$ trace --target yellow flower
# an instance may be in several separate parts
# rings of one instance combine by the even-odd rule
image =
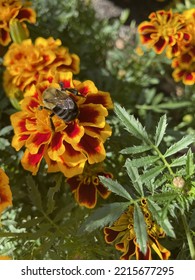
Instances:
[[[76,201],[78,202],[80,206],[84,206],[88,208],[93,208],[96,206],[97,200],[97,195],[99,194],[102,198],[106,199],[110,194],[110,192],[107,188],[103,186],[98,177],[99,176],[103,176],[111,178],[113,177],[111,173],[105,172],[102,166],[103,165],[98,165],[92,166],[86,165],[86,166],[83,173],[79,175],[67,179],[68,184],[70,185],[71,189],[75,196]]]
[[[106,154],[104,147],[104,142],[111,134],[111,127],[106,123],[105,119],[108,114],[107,110],[113,106],[109,93],[100,91],[96,87],[93,82],[88,80],[83,82],[72,79],[72,72],[51,72],[43,77],[37,85],[32,85],[26,92],[21,104],[21,111],[13,114],[11,117],[11,121],[15,134],[12,141],[12,145],[18,152],[24,145],[26,149],[21,161],[23,168],[30,171],[35,175],[39,168],[40,163],[44,158],[48,167],[48,172],[54,172],[61,171],[65,176],[69,178],[82,173],[86,162],[92,164],[104,161]],[[50,116],[52,112],[44,107],[44,101],[42,96],[46,89],[52,88],[55,92],[57,88],[56,102],[60,95],[61,87],[71,89],[61,93],[70,97],[69,102],[78,108],[74,117],[69,120],[63,119],[65,115],[70,116],[68,110],[64,104],[64,100],[60,101],[61,103],[53,107],[53,117]],[[78,95],[73,94],[74,90]]]
[[[9,184],[9,180],[7,176],[1,168],[0,169],[0,215],[7,207],[12,206],[12,195]]]
[[[190,36],[191,38],[189,42],[185,43],[182,44],[181,50],[179,56],[173,59],[172,64],[172,68],[174,68],[173,74],[172,74],[175,81],[177,82],[182,81],[184,84],[189,85],[194,85],[195,83],[195,8],[186,11],[182,14],[185,16],[186,20],[186,32],[191,35]]]
[[[4,87],[6,92],[8,96],[12,97],[19,91],[17,90],[24,91],[28,87],[36,83],[39,78],[41,74],[46,74],[50,68],[55,68],[61,71],[70,71],[76,74],[79,72],[79,66],[80,62],[79,57],[75,54],[70,54],[68,48],[61,46],[61,41],[58,39],[55,40],[51,37],[47,39],[40,37],[35,40],[34,45],[31,39],[24,40],[21,44],[13,43],[9,48],[7,52],[4,57],[4,65],[6,68],[4,75]]]
[[[140,39],[142,44],[146,44],[149,48],[153,48],[153,49],[157,54],[161,54],[166,48],[166,54],[168,58],[179,55],[180,53],[180,44],[183,44],[183,42],[189,42],[191,38],[189,34],[185,31],[186,24],[185,17],[178,13],[173,13],[171,10],[167,11],[159,10],[159,11],[151,13],[149,17],[150,21],[145,21],[141,23],[138,27],[138,31],[140,35]]]
[[[0,256],[0,260],[10,260],[12,259],[8,256]]]
[[[10,43],[11,39],[9,32],[10,30],[9,25],[11,20],[13,19],[17,19],[21,22],[23,23],[23,27],[25,27],[24,21],[27,21],[31,23],[35,23],[36,19],[36,14],[34,10],[30,8],[24,6],[21,0],[0,0],[0,44],[4,46],[8,45]]]
[[[137,260],[152,260],[152,249],[158,255],[160,259],[164,260],[168,259],[170,255],[170,251],[163,247],[158,241],[159,238],[165,237],[165,233],[162,228],[153,221],[151,214],[148,210],[146,200],[142,198],[142,209],[144,216],[147,228],[148,238],[147,251],[145,255],[141,252],[138,244],[136,241],[136,236],[134,228],[134,217],[133,219],[134,211],[134,206],[129,206],[128,210],[120,216],[118,220],[110,227],[105,227],[104,230],[105,236],[105,240],[108,244],[115,242],[115,248],[123,253],[120,258],[124,260],[131,259],[134,255]]]

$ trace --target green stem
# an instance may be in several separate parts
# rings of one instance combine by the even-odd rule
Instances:
[[[195,260],[195,246],[194,246],[192,238],[190,229],[186,220],[186,218],[184,214],[182,213],[181,212],[181,216],[183,224],[187,239],[190,252],[191,258],[193,260]]]

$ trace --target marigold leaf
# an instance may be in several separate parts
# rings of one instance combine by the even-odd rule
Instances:
[[[179,141],[175,143],[167,149],[167,150],[164,155],[166,157],[170,156],[178,152],[183,149],[185,149],[191,144],[195,141],[195,137],[191,135],[188,135],[184,137]]]
[[[30,199],[32,202],[34,206],[35,206],[41,211],[43,210],[42,206],[42,202],[41,195],[38,189],[38,187],[35,183],[32,177],[33,176],[28,175],[26,179],[26,180],[28,187],[29,195]]]
[[[0,131],[0,136],[5,136],[3,135],[9,134],[9,132],[13,130],[13,128],[10,124],[9,126],[3,127]]]
[[[141,145],[139,146],[135,146],[126,148],[121,150],[120,153],[125,154],[136,154],[144,152],[152,149],[152,147],[147,145]]]
[[[142,182],[140,178],[140,176],[136,167],[134,167],[131,160],[129,159],[127,159],[125,163],[125,168],[126,166],[127,173],[131,180],[134,186],[134,187],[138,193],[142,196],[144,195],[143,189]]]
[[[133,166],[138,168],[143,166],[147,166],[156,162],[159,158],[159,156],[145,156],[147,157],[143,157],[131,160],[131,162]]]
[[[47,214],[49,214],[53,212],[55,208],[55,202],[54,197],[55,193],[59,191],[61,186],[62,181],[62,177],[61,175],[56,178],[56,183],[54,187],[50,187],[47,193]]]
[[[129,204],[129,202],[122,202],[124,203],[118,202],[116,202],[111,204],[105,205],[102,207],[94,211],[85,221],[81,226],[79,230],[79,234],[81,234],[85,231],[91,232],[98,228],[103,228],[103,227],[108,225],[109,226],[113,224],[122,214],[128,206]]]
[[[123,197],[128,200],[131,200],[132,199],[130,195],[123,186],[116,181],[112,180],[111,178],[107,178],[104,176],[98,176],[100,180],[100,182],[112,192],[119,196]]]
[[[161,215],[160,217],[161,212],[162,214],[162,209],[160,208],[158,204],[155,203],[152,199],[148,198],[147,199],[147,203],[148,207],[151,212],[153,217],[156,221],[163,229],[168,236],[175,238],[175,234],[172,226],[168,220],[168,218]]]
[[[187,154],[186,167],[186,173],[189,177],[193,175],[194,173],[195,166],[194,165],[193,154],[191,150],[190,148]]]
[[[139,121],[135,119],[136,118],[132,115],[129,115],[126,110],[119,105],[120,104],[115,104],[114,110],[116,114],[121,121],[127,131],[137,138],[145,142],[146,143],[150,144],[149,138],[147,133],[145,129]]]
[[[146,225],[143,213],[142,212],[139,205],[136,202],[134,205],[134,228],[136,236],[136,241],[138,244],[142,253],[145,254],[146,254],[147,250],[147,246],[148,236],[146,228]]]
[[[161,142],[165,133],[167,125],[167,120],[166,115],[163,115],[160,119],[157,126],[155,136],[155,145],[158,146],[159,146],[159,145]]]
[[[183,156],[182,154],[182,156],[175,159],[174,159],[170,165],[172,166],[170,167],[174,167],[186,165],[186,161],[187,157],[185,153]]]
[[[158,165],[160,166],[155,166],[155,167],[145,171],[145,173],[140,176],[140,177],[142,181],[142,182],[147,181],[153,179],[159,175],[163,170],[165,167],[166,166]]]

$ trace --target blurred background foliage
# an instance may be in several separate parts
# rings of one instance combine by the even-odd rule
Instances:
[[[169,124],[165,146],[175,142],[184,135],[194,133],[195,127],[195,99],[194,86],[187,87],[181,83],[175,83],[171,76],[172,71],[170,63],[166,57],[143,49],[144,54],[139,52],[139,40],[135,29],[140,20],[146,20],[151,11],[145,10],[146,2],[150,2],[150,9],[156,10],[158,5],[162,8],[167,6],[180,11],[195,6],[194,1],[165,1],[157,4],[157,1],[142,1],[141,7],[136,3],[139,9],[146,12],[136,19],[132,1],[113,1],[127,4],[122,7],[120,16],[112,18],[98,18],[90,0],[33,0],[33,6],[37,13],[37,22],[34,26],[29,25],[31,39],[41,36],[47,38],[51,36],[62,40],[62,44],[68,47],[71,53],[76,53],[81,58],[81,72],[75,77],[80,80],[91,79],[100,90],[110,92],[113,101],[121,104],[130,113],[137,117],[152,135],[154,131],[154,125],[162,114],[166,113]],[[10,145],[13,134],[9,117],[14,110],[5,95],[2,86],[0,92],[0,163],[9,177],[14,199],[12,208],[5,212],[1,217],[0,240],[0,255],[12,255],[16,259],[119,259],[119,254],[113,247],[105,243],[102,231],[96,231],[89,234],[79,235],[78,230],[84,218],[90,214],[92,210],[80,207],[76,204],[73,196],[62,175],[46,174],[43,166],[36,177],[33,177],[20,166],[21,152],[16,152]],[[106,143],[107,157],[106,170],[113,173],[114,177],[124,186],[131,184],[123,166],[126,157],[118,152],[127,146],[136,145],[136,140],[129,135],[122,127],[116,116],[111,111],[109,121],[113,129],[113,135]],[[173,256],[177,258],[186,258],[185,249],[181,252],[182,240],[182,231],[176,245],[168,239],[169,249],[174,251]],[[2,56],[6,51],[6,47],[0,51]],[[108,203],[113,200],[112,194],[108,199]],[[99,198],[97,208],[103,201]],[[1,66],[1,78],[4,70]],[[113,198],[117,202],[117,197]]]

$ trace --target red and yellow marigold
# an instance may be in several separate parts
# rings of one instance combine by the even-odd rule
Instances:
[[[110,227],[105,227],[104,230],[105,236],[105,240],[108,244],[115,243],[115,248],[122,252],[122,256],[119,258],[124,260],[128,260],[134,257],[138,260],[152,260],[152,250],[158,255],[161,260],[167,260],[170,255],[170,251],[163,247],[158,241],[159,238],[165,237],[165,233],[161,227],[153,221],[151,214],[148,210],[146,200],[142,198],[142,203],[141,207],[143,212],[147,228],[148,237],[147,250],[145,255],[141,252],[138,244],[136,241],[136,236],[134,228],[134,206],[129,206],[128,210],[122,214],[116,222]]]
[[[69,178],[82,173],[86,162],[92,164],[100,162],[105,159],[106,153],[104,146],[104,142],[111,134],[111,129],[105,119],[108,114],[108,109],[112,109],[113,105],[109,93],[98,90],[92,81],[88,80],[83,82],[77,80],[73,80],[72,72],[50,72],[44,76],[37,85],[33,85],[26,91],[25,96],[21,103],[21,111],[13,114],[11,117],[11,121],[15,134],[13,138],[12,145],[18,152],[24,145],[25,151],[21,161],[22,165],[25,169],[30,171],[35,175],[39,168],[40,163],[44,159],[47,164],[48,172],[54,172],[61,171],[65,176]],[[59,83],[62,83],[64,88],[72,88],[77,90],[81,96],[76,96],[67,91],[67,94],[70,94],[77,104],[79,111],[78,117],[72,121],[67,123],[55,114],[52,118],[55,130],[52,129],[50,119],[51,112],[46,109],[40,110],[40,105],[44,105],[42,95],[46,89],[51,87],[60,89]]]
[[[180,44],[189,42],[191,38],[190,34],[186,32],[186,24],[185,17],[181,14],[177,13],[173,13],[172,10],[167,11],[159,10],[159,11],[151,13],[149,17],[150,21],[145,21],[141,23],[138,27],[138,31],[140,35],[141,43],[146,45],[151,48],[158,54],[162,53],[166,48],[166,54],[168,58],[179,55],[180,53]]]
[[[182,81],[184,84],[189,85],[194,85],[195,83],[195,8],[186,11],[182,14],[185,16],[186,22],[186,31],[189,35],[190,33],[191,40],[182,45],[181,50],[179,56],[175,57],[172,62],[172,66],[174,69],[173,73],[173,77],[176,82]]]
[[[105,199],[110,195],[110,191],[105,187],[103,185],[100,181],[98,177],[99,176],[103,176],[111,178],[113,177],[111,173],[107,172],[105,172],[101,164],[100,165],[96,165],[90,166],[91,165],[86,165],[83,173],[79,175],[67,179],[68,184],[70,185],[71,189],[75,196],[75,200],[77,201],[80,206],[84,206],[88,208],[93,208],[96,206],[98,193],[103,199]]]
[[[47,39],[41,38],[43,37],[38,37],[33,44],[32,40],[28,39],[24,40],[21,44],[13,43],[9,48],[7,52],[4,57],[4,65],[6,68],[4,75],[4,87],[6,92],[8,96],[13,97],[19,90],[23,92],[26,88],[37,82],[41,74],[45,74],[52,68],[62,71],[70,71],[75,74],[79,73],[80,61],[79,57],[75,54],[70,54],[68,49],[60,44],[62,44],[60,39],[55,40],[51,37]]]
[[[23,21],[31,22],[29,23],[35,23],[36,21],[36,14],[34,10],[28,7],[23,4],[23,1],[19,0],[0,0],[0,44],[4,46],[8,45],[11,41],[10,33],[10,27],[9,27],[11,20],[16,19],[18,19],[26,30],[27,32],[26,26]],[[29,6],[29,1],[28,4]]]
[[[9,179],[8,177],[3,170],[3,169],[0,168],[0,215],[7,207],[12,206],[12,193],[10,189],[9,183]]]

